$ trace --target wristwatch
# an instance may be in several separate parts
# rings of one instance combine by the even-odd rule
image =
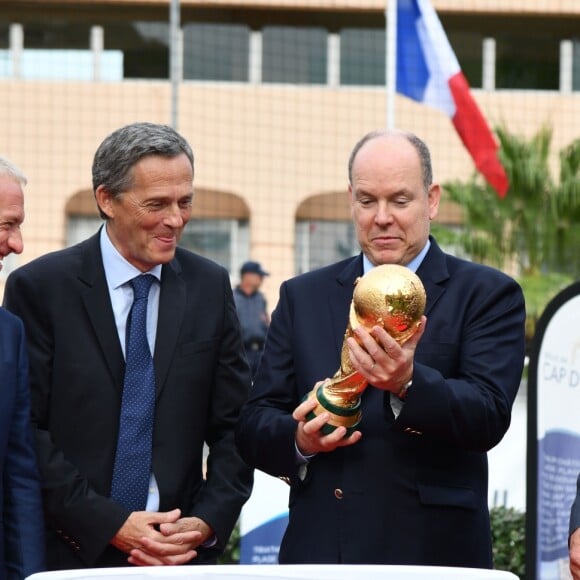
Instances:
[[[401,388],[397,394],[398,399],[404,399],[406,396],[407,392],[412,385],[413,383],[412,379],[407,382],[401,386]]]

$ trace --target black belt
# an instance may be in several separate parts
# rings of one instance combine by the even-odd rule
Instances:
[[[244,344],[246,350],[257,351],[259,351],[263,349],[264,345],[264,341],[260,341],[256,340],[255,341],[251,341]]]

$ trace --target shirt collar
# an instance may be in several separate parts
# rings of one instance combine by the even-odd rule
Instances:
[[[104,266],[110,286],[114,289],[119,288],[134,278],[143,273],[131,264],[120,254],[111,241],[105,224],[101,229],[100,236],[100,243]],[[157,265],[146,273],[154,275],[160,282],[162,265]]]
[[[427,242],[421,252],[406,265],[411,271],[416,272],[424,259],[429,249],[431,244],[429,238]],[[375,267],[374,266],[365,254],[363,254],[363,273],[365,274]]]

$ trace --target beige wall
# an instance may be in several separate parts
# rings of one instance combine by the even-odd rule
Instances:
[[[264,286],[272,307],[275,303],[280,282],[294,274],[294,220],[297,208],[308,197],[322,193],[344,191],[346,196],[348,153],[357,139],[365,132],[385,125],[385,91],[378,89],[331,88],[309,86],[187,83],[180,88],[179,130],[190,140],[196,156],[195,187],[232,193],[243,198],[249,207],[251,223],[251,257],[263,262],[272,274]],[[65,238],[65,204],[75,193],[91,188],[91,160],[97,146],[109,132],[124,124],[139,120],[170,123],[170,87],[168,82],[74,83],[0,81],[0,110],[3,139],[2,152],[23,168],[29,179],[26,194],[25,250],[19,263],[63,246]],[[505,91],[492,93],[474,92],[491,125],[504,120],[511,130],[529,136],[546,123],[554,128],[554,152],[580,135],[580,94],[565,96],[555,93]],[[435,176],[438,181],[468,177],[474,169],[448,118],[438,112],[398,96],[396,103],[397,126],[414,131],[426,140],[432,150]]]
[[[179,0],[182,6],[202,9],[206,8],[210,9],[226,7],[233,10],[238,9],[286,9],[296,11],[304,10],[335,11],[382,12],[388,5],[388,0]],[[576,0],[432,0],[433,5],[438,12],[472,13],[476,12],[506,14],[512,13],[531,14],[580,14],[580,3]],[[107,4],[128,5],[168,6],[171,0],[101,0],[97,3],[93,0],[30,0],[27,5],[85,5],[93,7],[98,4],[106,6]],[[3,4],[9,7],[21,4],[21,0],[4,0]]]

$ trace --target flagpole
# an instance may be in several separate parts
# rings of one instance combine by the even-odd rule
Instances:
[[[396,83],[397,43],[397,0],[387,0],[387,4],[385,9],[386,27],[386,68],[385,72],[386,82],[386,124],[388,129],[394,129],[396,124],[395,117]]]
[[[173,129],[178,130],[179,110],[179,89],[182,78],[182,55],[183,49],[181,33],[180,14],[180,0],[170,0],[170,11],[169,15],[170,21],[170,59],[170,64],[171,104],[171,125]]]

